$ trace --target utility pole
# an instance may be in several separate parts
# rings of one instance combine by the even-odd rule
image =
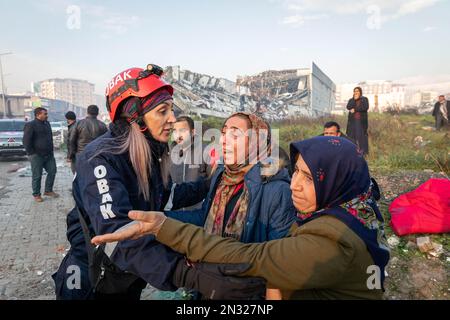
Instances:
[[[3,109],[3,118],[6,118],[6,102],[4,80],[3,69],[2,64],[1,57],[5,55],[9,55],[13,53],[11,52],[8,52],[4,53],[0,53],[0,75],[2,91]]]

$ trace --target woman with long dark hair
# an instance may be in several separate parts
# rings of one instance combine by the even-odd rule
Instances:
[[[354,91],[353,97],[348,101],[347,108],[349,110],[348,119],[347,129],[346,134],[350,138],[356,143],[359,148],[365,155],[369,153],[368,134],[368,116],[369,102],[367,98],[363,96],[363,93],[361,87],[355,87],[353,93]]]

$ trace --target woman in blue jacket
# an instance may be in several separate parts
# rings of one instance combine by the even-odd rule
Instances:
[[[290,227],[296,218],[296,211],[291,198],[290,179],[287,169],[278,167],[279,161],[270,158],[270,134],[268,124],[256,115],[239,112],[232,115],[224,122],[221,139],[223,164],[218,165],[212,176],[210,189],[201,209],[189,211],[166,212],[166,215],[181,221],[201,226],[209,233],[226,237],[230,237],[245,243],[263,242],[282,238],[286,236]],[[268,298],[273,298],[274,291],[267,291]]]
[[[223,126],[221,139],[223,164],[218,164],[212,175],[210,189],[201,209],[190,211],[175,211],[166,212],[167,215],[178,220],[204,227],[209,233],[234,238],[246,243],[257,242],[262,242],[285,237],[296,216],[296,212],[291,199],[290,178],[287,169],[282,168],[272,169],[278,164],[270,156],[270,138],[269,129],[266,123],[256,115],[239,112],[234,114],[227,119]],[[261,135],[264,131],[266,135],[266,142],[261,139],[252,139],[251,135]],[[260,150],[259,155],[252,150]],[[263,147],[269,149],[264,153]],[[259,145],[252,146],[253,142]]]

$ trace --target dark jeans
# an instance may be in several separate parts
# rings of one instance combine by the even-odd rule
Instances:
[[[438,131],[443,127],[445,128],[447,124],[447,120],[444,117],[440,112],[438,112],[435,118],[436,122],[436,130],[438,130]]]
[[[30,156],[32,176],[32,186],[33,196],[37,196],[41,195],[41,181],[42,177],[43,169],[45,169],[47,173],[45,184],[45,192],[52,192],[55,178],[57,170],[56,163],[55,159],[53,154],[44,156],[34,154]]]

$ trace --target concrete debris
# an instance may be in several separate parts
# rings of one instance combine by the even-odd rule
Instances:
[[[234,82],[221,78],[217,78],[202,74],[192,72],[188,70],[181,70],[179,66],[172,66],[165,69],[165,79],[172,84],[175,89],[174,100],[174,104],[179,108],[181,112],[188,114],[196,114],[200,116],[213,116],[225,118],[237,110],[239,102]]]
[[[420,251],[424,253],[425,253],[434,249],[433,244],[428,236],[424,237],[418,237],[416,240],[417,245]]]
[[[426,253],[428,258],[432,257],[437,258],[443,254],[444,253],[443,246],[442,244],[436,243],[431,241],[429,237],[420,237],[416,239],[418,247],[421,252]]]
[[[235,82],[225,79],[192,72],[187,70],[181,70],[179,66],[172,66],[165,69],[165,79],[175,87],[174,102],[181,112],[188,114],[196,114],[200,116],[214,116],[224,118],[237,111],[255,112],[268,120],[279,120],[301,116],[314,117],[330,114],[335,104],[334,94],[336,87],[332,80],[313,63],[311,68],[296,69],[277,71],[266,71],[254,76],[239,76]]]
[[[443,250],[443,246],[442,244],[434,243],[433,241],[432,246],[433,244],[433,250],[429,251],[428,254],[436,258],[437,258],[444,252]]]
[[[399,238],[394,235],[390,237],[387,240],[389,247],[392,248],[397,247],[400,242]]]
[[[278,71],[269,71],[263,72],[255,76],[250,76],[238,77],[237,82],[237,87],[240,97],[240,110],[248,111],[258,113],[271,120],[278,120],[302,116],[311,117],[316,117],[331,113],[335,103],[334,93],[336,89],[335,84],[313,63],[312,68],[294,69]]]

